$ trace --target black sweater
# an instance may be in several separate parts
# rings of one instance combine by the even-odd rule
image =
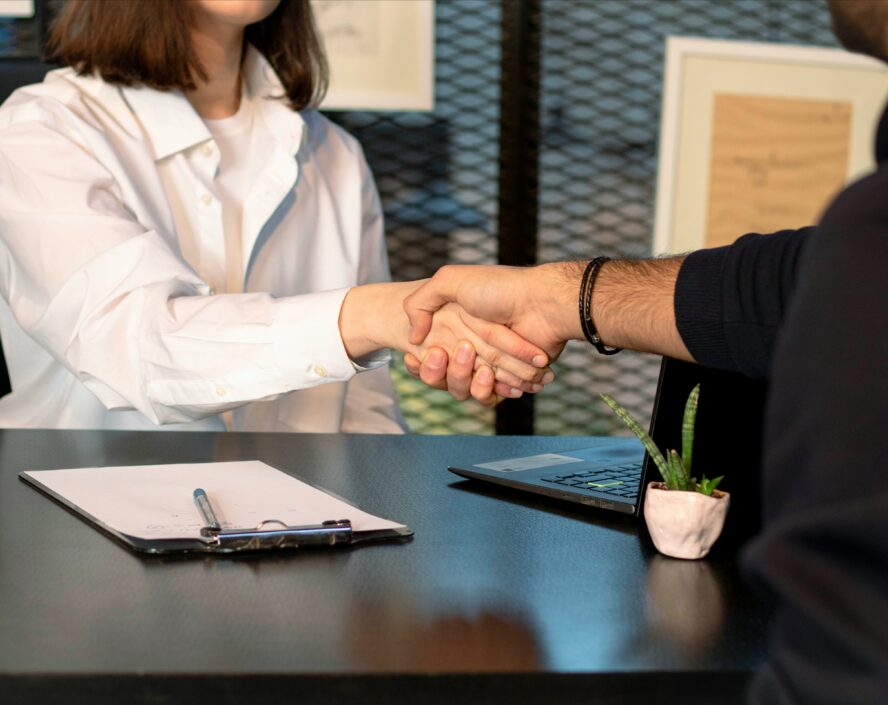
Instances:
[[[743,554],[746,576],[775,599],[777,608],[769,659],[754,682],[750,697],[754,703],[872,704],[888,702],[888,428],[888,202],[888,111],[880,122],[876,143],[877,171],[846,188],[833,202],[816,228],[764,236],[746,236],[734,245],[688,256],[678,279],[675,307],[680,332],[694,357],[705,364],[770,378],[763,469],[765,528]]]

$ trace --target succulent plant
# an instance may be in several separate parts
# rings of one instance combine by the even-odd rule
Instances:
[[[706,495],[711,495],[723,478],[723,475],[709,480],[704,474],[699,482],[691,474],[694,433],[700,389],[699,383],[690,393],[685,406],[682,424],[682,444],[681,455],[674,449],[669,449],[665,455],[658,449],[649,435],[626,409],[621,406],[610,396],[606,394],[600,395],[603,400],[641,441],[659,470],[667,490],[696,491]]]

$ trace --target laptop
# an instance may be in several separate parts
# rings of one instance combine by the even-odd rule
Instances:
[[[763,413],[766,389],[764,382],[749,379],[738,374],[705,368],[694,364],[663,357],[650,425],[650,434],[658,448],[681,448],[681,423],[688,394],[698,382],[701,388],[696,424],[693,473],[698,476],[704,472],[709,477],[726,476],[719,487],[732,493],[732,505],[744,507],[740,521],[735,522],[744,533],[756,530],[760,522],[759,475]],[[462,477],[556,498],[594,508],[638,516],[642,513],[644,488],[648,482],[661,479],[659,472],[639,441],[633,437],[608,437],[593,447],[524,457],[479,459],[477,464],[447,468]],[[603,404],[590,394],[590,402]]]

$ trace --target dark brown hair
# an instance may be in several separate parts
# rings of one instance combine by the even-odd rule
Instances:
[[[207,76],[193,48],[190,35],[193,8],[191,3],[178,0],[68,0],[51,29],[44,58],[48,61],[74,67],[80,75],[97,73],[107,82],[125,85],[144,85],[160,90],[194,90],[196,79],[203,80]],[[328,74],[326,61],[316,29],[308,0],[283,0],[266,19],[246,27],[245,39],[264,55],[279,77],[290,105],[295,110],[318,104],[326,91]]]

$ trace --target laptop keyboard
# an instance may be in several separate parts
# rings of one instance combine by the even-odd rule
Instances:
[[[642,463],[629,463],[577,473],[555,475],[540,479],[547,482],[582,490],[584,489],[623,498],[631,498],[638,495],[642,471]]]

